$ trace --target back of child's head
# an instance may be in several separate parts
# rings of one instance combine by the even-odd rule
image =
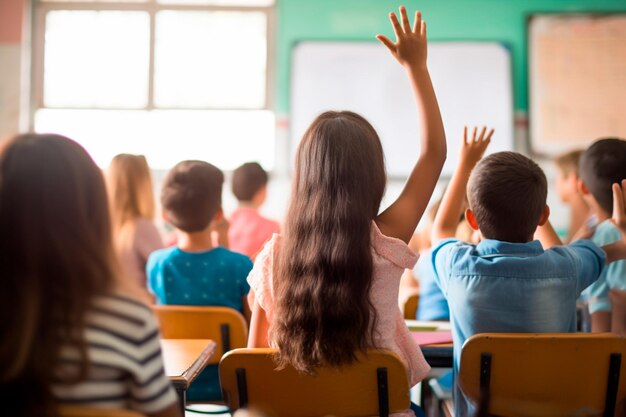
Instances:
[[[580,177],[586,187],[597,202],[602,210],[609,214],[612,212],[613,203],[612,200],[612,183],[619,183],[626,178],[626,141],[616,138],[606,138],[595,141],[582,155],[580,161]]]
[[[270,335],[280,352],[279,363],[291,365],[300,370],[309,371],[322,364],[339,366],[354,361],[356,352],[372,346],[374,324],[376,317],[369,296],[372,281],[373,265],[371,250],[371,233],[372,221],[378,213],[386,182],[382,145],[374,129],[363,117],[351,112],[326,112],[315,119],[304,135],[296,154],[291,201],[286,220],[286,226],[278,257],[276,276],[276,319],[270,325]]]
[[[153,219],[155,210],[151,174],[146,159],[143,155],[119,154],[113,158],[106,172],[106,181],[111,207],[114,228],[119,229],[127,223],[138,218]]]
[[[530,240],[539,222],[546,205],[547,193],[547,181],[544,173],[534,161],[516,152],[499,152],[486,157],[479,162],[471,174],[467,189],[469,204],[484,238],[517,243],[524,243]]]
[[[169,171],[164,180],[161,193],[161,203],[166,220],[179,230],[189,233],[205,230],[209,225],[221,207],[221,197],[224,178],[222,171],[207,162],[199,161],[182,161]]]
[[[252,201],[261,189],[267,185],[268,181],[268,174],[261,166],[261,165],[255,162],[250,162],[242,165],[233,171],[232,184],[232,192],[239,201],[244,202],[248,202]]]
[[[579,165],[580,159],[583,153],[583,150],[575,150],[560,155],[555,158],[554,161],[557,166],[559,170],[564,176],[568,176],[573,173],[576,177],[579,177]]]
[[[86,313],[95,297],[113,288],[117,269],[112,244],[110,221],[105,184],[101,171],[81,146],[67,138],[57,135],[33,134],[19,135],[3,145],[0,153],[0,270],[3,286],[0,297],[0,337],[2,344],[0,351],[0,383],[4,400],[2,406],[6,415],[50,415],[54,409],[54,400],[50,390],[59,361],[58,353],[63,345],[73,344],[78,350],[79,367],[73,378],[80,378],[86,371],[87,362],[83,334]]]

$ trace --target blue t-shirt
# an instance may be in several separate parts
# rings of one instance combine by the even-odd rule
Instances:
[[[230,307],[242,312],[242,300],[248,293],[250,288],[246,278],[252,267],[252,263],[248,257],[231,251],[222,247],[218,247],[205,252],[187,252],[175,247],[155,251],[149,257],[146,268],[149,290],[156,296],[157,304],[219,306]]]
[[[574,332],[576,328],[576,301],[582,291],[597,279],[605,264],[605,253],[591,241],[581,241],[565,246],[544,250],[538,241],[526,243],[511,243],[492,240],[485,240],[476,245],[450,239],[441,241],[433,248],[431,260],[435,271],[435,278],[447,299],[450,310],[454,348],[454,374],[458,373],[461,351],[464,341],[474,334],[492,332]],[[455,415],[460,416],[473,415],[474,409],[455,385],[454,395]]]
[[[215,306],[231,307],[243,313],[242,300],[248,293],[250,288],[246,278],[254,265],[248,257],[231,251],[222,247],[218,247],[208,251],[195,253],[182,251],[178,246],[154,251],[149,257],[146,268],[149,289],[156,297],[157,304]],[[187,399],[191,401],[216,401],[221,399],[218,371],[218,365],[209,365],[196,379],[187,390]]]
[[[429,321],[436,320],[449,320],[449,312],[448,303],[443,293],[435,281],[435,274],[431,260],[431,251],[429,250],[419,255],[420,257],[414,269],[414,273],[419,281],[419,289],[420,293],[418,307],[416,314],[417,320],[425,320]]]
[[[626,260],[620,260],[609,264],[603,271],[598,280],[586,289],[583,294],[583,298],[588,305],[590,314],[600,311],[611,311],[611,304],[608,296],[609,290],[614,289],[626,290]],[[591,240],[599,246],[607,245],[615,242],[621,240],[621,234],[614,224],[609,219],[599,224]]]

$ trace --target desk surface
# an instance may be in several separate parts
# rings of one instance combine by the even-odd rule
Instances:
[[[207,365],[215,352],[217,347],[214,341],[206,339],[161,339],[161,345],[164,359],[165,373],[175,386],[187,389],[190,384]]]
[[[424,357],[431,367],[439,367],[448,368],[453,366],[453,346],[450,342],[443,344],[424,345],[420,346]],[[410,330],[415,331],[423,330],[424,331],[450,331],[451,327],[449,322],[435,321],[427,321],[405,320],[407,326]]]

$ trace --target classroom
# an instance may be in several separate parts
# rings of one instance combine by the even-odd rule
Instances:
[[[626,416],[626,297],[626,0],[0,0],[0,385],[1,415],[24,417],[188,417],[202,415],[268,417],[380,416],[479,417]]]

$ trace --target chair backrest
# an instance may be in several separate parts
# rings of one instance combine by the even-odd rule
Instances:
[[[241,313],[234,309],[225,307],[162,305],[155,305],[153,309],[160,324],[161,334],[164,339],[210,339],[216,342],[218,348],[208,364],[217,364],[223,355],[230,350],[247,346],[247,339],[248,331],[246,322]]]
[[[144,414],[134,411],[122,409],[99,408],[84,406],[75,406],[63,405],[59,407],[59,415],[62,417],[145,417]]]
[[[359,354],[357,363],[339,368],[319,368],[315,375],[303,374],[289,367],[277,371],[274,359],[276,349],[237,349],[230,352],[222,358],[219,368],[223,397],[227,405],[233,410],[246,406],[259,410],[274,417],[303,417],[332,415],[337,417],[350,416],[386,416],[390,413],[404,411],[410,408],[408,375],[405,366],[396,354],[387,351],[371,350],[365,355]]]
[[[463,346],[458,381],[461,389],[470,400],[478,405],[483,398],[482,410],[485,414],[507,417],[614,416],[616,407],[622,410],[626,391],[626,339],[610,334],[493,334],[477,334],[469,338]]]
[[[418,307],[419,303],[419,294],[411,294],[405,299],[403,306],[403,313],[404,319],[411,320],[415,320]]]

